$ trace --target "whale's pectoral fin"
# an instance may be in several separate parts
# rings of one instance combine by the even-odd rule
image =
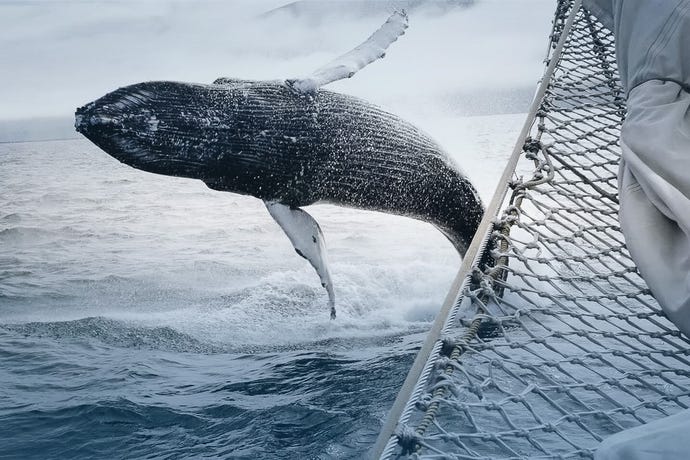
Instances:
[[[298,254],[309,261],[319,275],[323,287],[327,290],[332,320],[336,316],[334,291],[327,259],[325,240],[318,224],[312,216],[300,208],[295,208],[276,202],[264,201],[269,213],[285,232]]]
[[[286,85],[301,94],[313,94],[322,86],[338,80],[351,77],[360,70],[376,60],[383,58],[388,47],[404,33],[408,26],[408,17],[404,10],[399,12],[394,12],[383,25],[366,40],[355,48],[315,71],[307,77],[289,79],[285,81]]]

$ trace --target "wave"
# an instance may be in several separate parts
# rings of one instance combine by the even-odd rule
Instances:
[[[175,450],[175,438],[180,432],[203,433],[210,423],[200,416],[177,409],[137,403],[124,398],[116,398],[112,400],[103,400],[80,404],[72,404],[50,409],[25,410],[3,419],[3,432],[11,434],[0,447],[0,455],[4,458],[114,458],[122,454],[124,458],[151,457],[152,453],[163,449],[172,454]],[[136,435],[151,430],[168,431],[167,436],[153,437]]]
[[[17,213],[10,213],[0,218],[0,222],[10,224],[14,224],[19,223],[22,219],[21,214]]]
[[[34,245],[38,243],[43,243],[50,242],[57,239],[69,239],[88,238],[96,236],[94,232],[83,231],[71,226],[56,227],[51,229],[29,226],[13,226],[0,230],[0,242],[19,244],[29,243],[30,245]]]
[[[94,339],[108,345],[123,348],[138,348],[153,349],[177,352],[210,353],[228,351],[226,347],[209,343],[204,343],[186,334],[180,332],[170,327],[146,327],[103,317],[89,317],[81,319],[68,321],[46,322],[31,322],[19,324],[7,324],[0,327],[25,336],[46,337],[63,340],[68,339]]]
[[[28,227],[17,226],[6,228],[0,231],[0,241],[7,243],[20,243],[27,242],[36,243],[48,240],[55,236],[54,232],[35,227]]]
[[[425,323],[409,324],[405,327],[387,327],[379,323],[371,326],[383,326],[374,332],[355,322],[346,320],[336,325],[326,324],[319,332],[314,325],[302,324],[303,330],[293,329],[293,334],[288,336],[285,329],[272,327],[284,336],[279,341],[277,336],[267,335],[266,329],[252,330],[251,326],[245,325],[249,332],[238,341],[216,340],[212,337],[199,337],[183,332],[172,326],[151,326],[143,325],[138,321],[116,319],[99,316],[94,316],[74,320],[58,321],[35,321],[0,325],[0,329],[23,337],[44,338],[66,342],[80,342],[91,345],[95,341],[111,347],[134,349],[143,349],[182,353],[198,353],[205,354],[232,353],[252,355],[259,353],[277,353],[296,352],[302,350],[316,350],[343,351],[376,347],[385,347],[397,343],[400,337],[424,333],[429,325]],[[212,319],[206,318],[192,328],[204,330]]]

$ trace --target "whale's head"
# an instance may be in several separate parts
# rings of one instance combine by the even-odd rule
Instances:
[[[111,156],[128,165],[144,171],[174,176],[188,177],[213,181],[233,171],[233,165],[229,163],[236,145],[235,140],[243,135],[239,126],[234,123],[232,110],[227,110],[232,98],[221,86],[209,92],[209,85],[197,85],[173,82],[145,82],[118,89],[76,110],[74,128]]]

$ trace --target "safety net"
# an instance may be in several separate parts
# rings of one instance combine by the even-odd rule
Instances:
[[[468,253],[449,296],[403,386],[373,451],[378,458],[514,459],[519,458],[590,458],[598,443],[616,432],[676,413],[690,405],[690,342],[666,319],[631,260],[618,224],[617,174],[620,151],[618,140],[625,113],[624,94],[617,76],[613,36],[575,0],[558,1],[545,72],[526,123],[481,229]]]

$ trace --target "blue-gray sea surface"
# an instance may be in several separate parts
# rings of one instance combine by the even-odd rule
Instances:
[[[201,182],[153,175],[125,167],[84,140],[0,144],[0,458],[362,458],[370,448],[460,262],[452,247],[432,226],[409,219],[329,206],[310,207],[326,235],[338,302],[338,319],[329,320],[326,295],[310,265],[298,256],[257,199],[208,190]]]

